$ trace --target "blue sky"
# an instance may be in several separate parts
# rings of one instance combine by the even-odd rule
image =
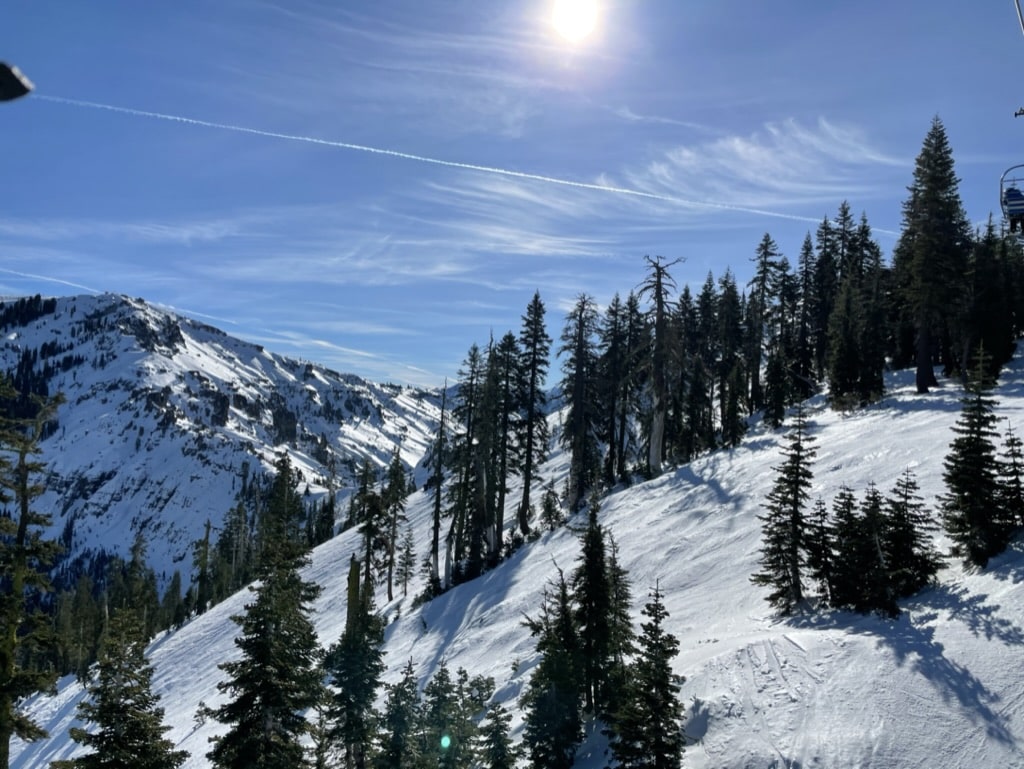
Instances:
[[[617,291],[624,295],[644,278],[644,254],[685,259],[671,270],[680,287],[731,270],[745,284],[754,248],[767,231],[794,264],[805,234],[848,199],[856,216],[865,212],[887,256],[895,240],[913,163],[934,115],[941,117],[952,144],[966,210],[979,226],[998,208],[998,179],[1005,167],[1024,162],[1024,119],[1012,115],[1024,102],[1024,41],[1012,2],[965,3],[961,0],[874,0],[853,4],[787,0],[736,5],[714,0],[596,0],[600,20],[592,35],[575,45],[560,37],[551,22],[553,0],[182,0],[175,2],[21,0],[4,9],[0,58],[17,64],[37,85],[33,96],[0,106],[0,171],[5,193],[0,215],[0,293],[61,295],[97,291],[124,292],[196,317],[270,349],[383,381],[437,386],[454,375],[470,344],[520,328],[520,316],[537,288],[546,304],[549,333],[558,338],[566,310],[581,291],[604,303]]]

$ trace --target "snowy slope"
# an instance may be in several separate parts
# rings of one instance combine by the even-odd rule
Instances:
[[[436,394],[409,388],[375,384],[309,363],[279,356],[206,325],[127,297],[108,294],[59,298],[54,311],[29,321],[0,324],[0,371],[14,372],[30,358],[35,375],[46,380],[47,393],[63,393],[67,402],[58,411],[59,429],[40,446],[49,474],[39,509],[53,511],[55,535],[61,535],[70,561],[101,549],[126,556],[137,531],[146,534],[149,562],[165,581],[179,567],[189,579],[191,542],[201,537],[207,518],[216,527],[234,503],[244,466],[252,474],[271,467],[278,453],[286,450],[305,481],[299,488],[315,494],[324,491],[328,460],[334,463],[337,487],[350,486],[364,457],[384,468],[399,443],[406,466],[416,468],[434,437],[439,411]]]
[[[1018,543],[981,574],[968,574],[955,563],[941,572],[941,584],[902,604],[905,612],[897,622],[840,613],[781,620],[770,613],[762,589],[750,585],[760,546],[759,510],[772,482],[786,432],[757,427],[737,450],[715,453],[649,482],[611,494],[603,503],[600,520],[614,536],[632,580],[637,620],[649,587],[659,582],[671,614],[667,626],[682,642],[675,672],[684,676],[690,741],[683,764],[696,769],[794,767],[978,768],[1024,766],[1024,553]],[[520,619],[538,608],[538,596],[558,566],[571,570],[579,552],[576,536],[564,528],[526,546],[498,568],[414,611],[400,600],[378,603],[390,617],[386,649],[390,680],[410,658],[425,680],[440,662],[496,678],[496,698],[514,705],[538,658]],[[890,393],[881,404],[849,415],[829,411],[820,398],[810,402],[810,430],[816,440],[815,493],[830,501],[843,483],[860,493],[872,480],[885,493],[910,466],[929,505],[941,491],[941,466],[959,410],[959,388],[951,383],[929,396],[915,396],[911,378],[900,373],[889,380]],[[217,704],[218,663],[234,656],[232,615],[248,600],[243,593],[153,644],[150,651],[173,740],[193,755],[186,767],[206,767],[207,740],[220,725],[194,721],[198,701]],[[27,708],[53,735],[48,741],[12,748],[14,769],[31,769],[76,752],[66,735],[82,692],[80,685],[65,678],[56,696],[35,697]],[[318,548],[308,575],[326,588],[317,608],[316,623],[324,644],[337,639],[344,624],[344,565],[358,543],[346,533]],[[1018,358],[1001,380],[999,413],[1020,425],[1024,403],[1024,367]],[[430,501],[417,493],[408,509],[425,543]],[[606,762],[597,738],[577,765],[596,769]],[[544,470],[549,479],[565,475],[564,457],[556,455]]]

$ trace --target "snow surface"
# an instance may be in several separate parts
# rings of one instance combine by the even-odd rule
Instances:
[[[1024,589],[1024,549],[1019,541],[981,573],[967,573],[955,562],[940,572],[940,584],[903,603],[899,620],[830,612],[784,620],[774,615],[749,577],[757,568],[761,506],[774,478],[787,428],[773,431],[758,425],[738,449],[711,454],[649,482],[616,490],[602,502],[600,521],[614,536],[632,580],[636,620],[651,588],[658,581],[670,614],[666,627],[681,640],[674,672],[686,678],[682,693],[687,710],[685,766],[693,769],[783,767],[986,768],[1024,766]],[[538,659],[522,618],[537,611],[539,596],[559,568],[571,570],[579,553],[577,535],[565,527],[525,546],[500,567],[412,611],[409,598],[377,603],[390,619],[386,639],[387,679],[393,681],[410,658],[424,682],[440,663],[495,677],[497,698],[513,708]],[[915,395],[911,375],[902,371],[890,377],[886,399],[865,410],[842,414],[829,410],[821,397],[809,401],[809,423],[818,453],[813,465],[815,494],[830,502],[843,483],[860,495],[871,481],[885,494],[908,467],[913,470],[929,506],[942,491],[942,464],[959,410],[960,388],[952,382],[926,396]],[[235,657],[233,615],[249,600],[244,591],[178,630],[159,637],[149,649],[172,740],[192,755],[186,767],[207,767],[208,740],[221,725],[194,719],[198,703],[218,704],[219,663]],[[67,735],[84,690],[73,678],[65,678],[54,696],[36,696],[25,709],[52,733],[50,739],[27,746],[14,743],[13,769],[43,767],[78,750]],[[317,548],[307,575],[325,588],[316,608],[316,626],[324,645],[336,641],[345,623],[345,565],[359,543],[350,531]],[[1019,426],[1024,405],[1024,367],[1018,357],[1000,379],[998,413]],[[419,492],[409,499],[408,512],[422,544],[427,541],[431,500]],[[583,748],[577,766],[596,769],[608,763],[601,739],[593,736]],[[545,479],[563,479],[566,459],[559,453],[544,468]],[[522,725],[517,711],[514,736],[518,739]]]

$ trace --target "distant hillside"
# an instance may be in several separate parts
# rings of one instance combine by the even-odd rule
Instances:
[[[232,337],[215,328],[127,297],[105,294],[42,300],[6,300],[0,307],[0,369],[11,373],[19,389],[65,395],[56,432],[44,441],[42,460],[50,471],[40,509],[51,511],[70,560],[101,549],[125,556],[137,531],[145,534],[149,544],[148,558],[163,579],[180,567],[188,580],[191,542],[200,537],[207,518],[217,526],[232,504],[244,466],[251,474],[270,467],[276,453],[286,450],[312,493],[322,493],[332,465],[340,488],[351,484],[357,466],[366,458],[383,467],[400,444],[403,461],[412,469],[419,464],[435,430],[439,413],[436,394],[410,388],[376,384],[310,363],[286,358]]]

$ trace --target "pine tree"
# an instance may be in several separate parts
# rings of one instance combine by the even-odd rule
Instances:
[[[748,302],[747,324],[748,328],[748,345],[746,357],[750,378],[750,398],[753,412],[760,410],[764,404],[764,395],[762,385],[760,380],[766,331],[773,321],[773,304],[777,295],[780,261],[782,257],[777,245],[769,233],[765,233],[755,252],[754,262],[755,266],[754,275],[749,285],[750,291]]]
[[[373,763],[374,769],[413,769],[421,765],[422,756],[417,732],[419,716],[419,698],[418,685],[411,659],[403,669],[400,679],[395,684],[386,684],[386,694],[384,710],[381,718],[379,737],[380,747]]]
[[[607,674],[611,672],[611,632],[609,612],[611,605],[611,588],[608,571],[604,531],[597,519],[599,502],[593,495],[588,506],[588,524],[581,536],[581,551],[577,561],[578,565],[571,576],[572,596],[576,605],[576,617],[582,660],[582,682],[585,711],[596,716],[606,713],[609,698]]]
[[[609,604],[607,610],[609,633],[609,658],[604,676],[607,682],[605,689],[606,705],[604,717],[610,721],[617,711],[631,676],[627,662],[635,653],[635,634],[632,624],[632,593],[628,572],[619,561],[617,543],[609,532],[607,546],[607,570],[609,589]]]
[[[859,519],[859,536],[853,553],[846,556],[856,564],[860,576],[858,596],[853,608],[859,612],[866,613],[874,611],[889,617],[896,617],[899,613],[890,578],[890,569],[884,545],[889,533],[885,514],[883,497],[874,484],[870,484],[861,503],[861,511]]]
[[[95,679],[87,687],[89,698],[79,704],[77,714],[80,719],[95,726],[95,732],[75,727],[70,730],[72,740],[93,751],[74,759],[54,762],[53,769],[177,769],[188,757],[188,752],[174,750],[174,743],[163,735],[171,728],[162,723],[163,709],[158,706],[159,699],[152,691],[153,668],[145,654],[147,640],[141,618],[132,609],[121,609],[113,612],[97,666]]]
[[[802,569],[804,565],[805,510],[813,475],[809,465],[816,453],[811,444],[815,438],[807,434],[806,416],[802,406],[798,406],[794,418],[794,428],[788,436],[789,446],[782,452],[785,458],[783,464],[775,468],[778,475],[764,507],[766,513],[759,517],[763,525],[764,541],[761,550],[761,570],[750,578],[755,584],[772,588],[766,600],[783,614],[790,614],[803,603]]]
[[[0,767],[8,766],[10,740],[14,735],[29,742],[45,737],[47,732],[17,709],[21,699],[52,686],[56,677],[52,670],[24,668],[20,661],[30,652],[53,648],[55,640],[50,623],[40,609],[33,609],[52,588],[47,572],[59,550],[58,543],[43,536],[51,523],[50,516],[33,508],[45,489],[40,480],[45,468],[35,457],[40,453],[39,444],[63,399],[58,396],[45,401],[35,399],[35,416],[23,418],[3,417],[0,421],[0,504],[9,505],[8,512],[0,516],[0,582],[4,587],[0,599]],[[9,413],[17,396],[5,382],[0,382],[0,413]]]
[[[310,617],[313,602],[319,593],[319,587],[302,579],[298,569],[307,563],[307,555],[279,546],[276,557],[264,550],[261,582],[250,588],[255,597],[245,608],[245,614],[231,617],[242,633],[234,640],[242,655],[239,659],[218,665],[228,676],[216,686],[232,698],[207,714],[228,727],[227,732],[215,738],[207,757],[216,769],[303,769],[309,765],[302,739],[311,731],[304,713],[322,699],[321,653]]]
[[[408,585],[415,573],[416,567],[415,541],[411,525],[406,524],[398,559],[396,576],[404,598],[408,593]]]
[[[384,522],[386,529],[384,536],[386,584],[388,602],[394,599],[393,591],[394,575],[398,560],[399,548],[398,537],[401,525],[406,519],[404,512],[406,500],[409,493],[404,466],[401,461],[400,448],[396,448],[386,474],[385,484],[381,496]]]
[[[984,355],[978,355],[979,361],[965,389],[960,416],[953,430],[956,435],[945,458],[943,477],[947,491],[939,500],[941,514],[946,531],[969,566],[984,568],[991,557],[1003,551],[1008,543],[1010,532],[1002,520],[998,509],[1000,492],[997,451],[993,441],[997,435],[995,428],[997,418],[994,412],[995,402],[990,393],[993,383],[987,373]]]
[[[442,769],[455,769],[475,764],[476,758],[476,749],[478,738],[476,716],[483,713],[484,704],[493,692],[493,680],[482,677],[470,678],[465,670],[460,667],[454,678],[443,660],[437,671],[424,688],[419,721],[420,749],[425,765]]]
[[[579,638],[573,615],[568,585],[560,571],[554,595],[546,590],[542,599],[541,614],[537,619],[526,619],[527,626],[537,639],[537,651],[541,657],[520,700],[524,714],[523,746],[533,769],[571,769],[577,749],[583,736],[580,696],[582,680]]]
[[[831,522],[827,505],[824,499],[818,498],[815,502],[808,524],[805,542],[807,557],[806,563],[809,577],[818,583],[825,606],[834,606],[835,533]]]
[[[936,384],[933,367],[936,359],[941,359],[947,372],[966,371],[968,363],[950,348],[964,317],[965,278],[971,243],[970,226],[960,198],[951,147],[943,123],[935,116],[917,159],[909,198],[903,203],[903,230],[892,257],[898,287],[897,306],[907,307],[907,316],[916,333],[916,385],[919,393],[925,393]]]
[[[854,608],[858,603],[861,576],[858,555],[863,549],[859,545],[862,529],[859,521],[856,497],[849,487],[843,486],[833,500],[832,509],[833,556],[831,569],[833,578],[830,588],[830,604],[835,608]]]
[[[548,434],[546,412],[546,397],[544,386],[549,362],[551,339],[547,334],[544,319],[545,307],[536,291],[523,317],[519,340],[521,352],[522,391],[520,396],[523,412],[521,442],[523,446],[523,496],[518,509],[518,527],[525,537],[529,532],[530,495],[535,469],[547,456]]]
[[[887,525],[884,547],[892,588],[897,597],[906,597],[914,594],[933,581],[942,564],[942,559],[932,542],[932,535],[938,530],[938,525],[918,494],[918,484],[909,467],[897,481],[886,501]]]
[[[597,330],[597,307],[592,297],[584,294],[578,297],[566,320],[566,324],[561,337],[563,344],[559,351],[565,354],[563,366],[564,376],[561,387],[568,409],[561,437],[562,444],[568,449],[570,457],[569,476],[567,483],[567,506],[573,513],[581,507],[589,490],[599,475],[600,459],[597,437],[600,432],[600,422],[597,356],[595,337]]]
[[[672,672],[672,662],[679,649],[678,640],[664,628],[668,616],[660,589],[656,586],[651,592],[649,601],[642,612],[649,621],[641,623],[642,631],[638,640],[638,656],[631,668],[632,675],[627,694],[615,718],[615,734],[611,744],[612,751],[621,769],[676,769],[680,766],[684,745],[681,723],[683,707],[679,699],[680,681]]]
[[[522,750],[513,743],[509,735],[512,714],[500,703],[494,703],[488,709],[486,718],[480,730],[477,752],[480,757],[480,766],[486,769],[515,769]]]
[[[666,264],[661,257],[644,257],[650,269],[648,277],[640,286],[640,296],[649,295],[652,304],[650,326],[653,330],[650,363],[651,419],[649,437],[649,471],[654,477],[661,473],[664,444],[664,435],[667,412],[671,341],[669,337],[671,306],[670,291],[677,287],[667,269],[683,260],[678,259]]]
[[[356,588],[356,607],[349,607],[345,629],[338,641],[327,653],[324,666],[333,689],[328,707],[329,733],[331,740],[341,747],[346,769],[366,769],[377,729],[378,713],[373,709],[385,667],[383,656],[384,625],[381,619],[373,610],[373,593],[364,585],[362,589]]]
[[[1008,425],[1004,438],[1003,456],[999,468],[1000,509],[1007,527],[1015,530],[1024,527],[1024,443]]]
[[[606,309],[599,329],[600,345],[599,361],[601,394],[604,414],[601,436],[607,447],[602,473],[604,482],[609,488],[615,485],[620,464],[619,453],[622,441],[619,431],[621,423],[620,416],[626,405],[621,401],[627,391],[625,384],[634,374],[629,367],[630,360],[627,335],[627,321],[625,308],[616,292]]]
[[[439,563],[441,521],[443,509],[443,476],[445,453],[446,408],[447,404],[447,379],[442,390],[440,415],[438,427],[437,440],[433,448],[433,474],[427,483],[434,485],[430,550],[427,560],[427,584],[424,594],[429,598],[440,594],[442,590]]]

